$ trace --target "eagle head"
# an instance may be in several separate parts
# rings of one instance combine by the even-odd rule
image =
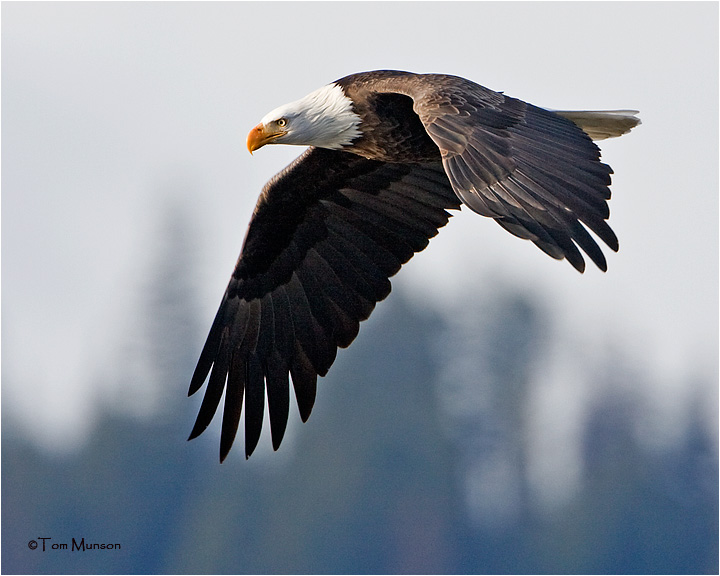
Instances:
[[[361,133],[360,129],[361,117],[354,111],[352,101],[339,85],[333,83],[323,87],[294,102],[279,107],[270,112],[248,133],[247,146],[251,153],[267,144],[290,144],[335,149],[340,149],[351,144]]]

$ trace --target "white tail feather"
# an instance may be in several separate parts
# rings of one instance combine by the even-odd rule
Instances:
[[[560,111],[554,110],[555,113],[568,119],[576,124],[594,140],[600,140],[620,136],[628,132],[633,128],[641,123],[640,119],[635,116],[640,112],[633,110],[584,111]]]

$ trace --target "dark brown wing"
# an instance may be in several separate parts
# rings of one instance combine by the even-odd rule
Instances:
[[[239,259],[214,321],[191,382],[189,394],[196,393],[210,373],[208,384],[190,439],[200,435],[211,422],[225,389],[226,394],[222,425],[220,456],[221,462],[229,452],[236,434],[244,401],[246,458],[255,450],[261,431],[265,397],[267,393],[273,448],[278,449],[284,434],[289,411],[289,379],[291,375],[301,419],[308,419],[315,399],[317,375],[325,375],[336,357],[337,347],[347,347],[358,334],[359,322],[369,317],[376,303],[390,294],[390,279],[413,254],[423,249],[450,217],[446,210],[461,206],[441,165],[385,164],[343,152],[311,148],[264,187],[254,212]]]
[[[440,149],[447,174],[458,196],[475,212],[493,218],[506,229],[519,237],[529,239],[554,258],[566,258],[581,273],[586,265],[578,246],[604,271],[607,267],[604,255],[587,229],[591,230],[613,250],[618,250],[617,238],[605,221],[609,217],[610,167],[600,162],[600,151],[587,134],[571,121],[554,113],[490,90],[459,77],[442,75],[415,75],[404,73],[380,72],[376,81],[378,90],[403,93],[413,98],[415,110],[430,136]]]

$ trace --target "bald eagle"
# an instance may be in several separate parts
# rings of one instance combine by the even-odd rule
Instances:
[[[462,204],[494,220],[513,235],[529,240],[554,259],[565,259],[581,273],[586,265],[580,249],[604,272],[606,259],[588,229],[615,252],[619,242],[608,224],[611,168],[600,161],[600,151],[592,140],[620,136],[638,124],[637,111],[563,112],[543,109],[455,76],[387,71],[374,71],[347,76],[267,114],[249,133],[246,144],[251,153],[268,144],[292,144],[310,147],[262,188],[239,257],[193,375],[188,395],[198,392],[209,375],[206,391],[190,439],[207,429],[225,392],[219,459],[223,462],[233,443],[245,404],[245,454],[249,457],[259,441],[267,396],[273,448],[280,447],[288,417],[291,378],[302,422],[308,420],[316,395],[317,377],[326,375],[339,349],[349,346],[358,333],[359,325],[391,291],[390,279],[415,253],[421,251]]]

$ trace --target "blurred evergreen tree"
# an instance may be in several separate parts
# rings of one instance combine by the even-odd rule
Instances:
[[[147,295],[136,323],[139,339],[132,346],[120,347],[128,393],[152,385],[161,408],[151,417],[130,416],[131,410],[108,406],[86,447],[76,454],[57,458],[40,452],[13,433],[9,419],[3,418],[2,483],[2,572],[9,573],[716,573],[718,568],[718,441],[699,425],[691,425],[681,445],[652,453],[635,436],[635,419],[645,407],[635,398],[607,395],[592,411],[584,429],[584,478],[579,494],[560,509],[544,515],[533,503],[527,475],[527,431],[524,421],[529,384],[549,326],[540,308],[521,294],[505,290],[462,310],[463,321],[448,323],[409,304],[400,291],[380,305],[351,348],[341,352],[328,377],[320,381],[316,407],[309,422],[301,426],[295,413],[280,453],[271,453],[267,432],[257,453],[247,462],[239,449],[219,466],[217,424],[195,441],[185,442],[200,400],[184,396],[205,331],[194,313],[195,291],[190,279],[193,233],[181,210],[168,209],[165,237],[142,292]],[[41,537],[121,543],[121,551],[85,552],[29,550],[27,541]],[[611,369],[597,375],[600,384],[610,377],[622,389],[633,389],[632,376]]]
[[[188,351],[197,348],[198,330],[192,304],[195,294],[188,278],[193,252],[190,220],[179,206],[172,204],[166,210],[159,251],[154,252],[149,284],[139,288],[143,295],[135,322],[136,333],[116,335],[120,342],[124,336],[130,341],[117,347],[122,373],[114,375],[122,384],[98,418],[98,428],[79,453],[62,458],[51,458],[19,440],[3,441],[3,563],[3,572],[38,573],[116,573],[161,572],[166,561],[163,554],[174,534],[190,488],[197,450],[189,450],[184,440],[191,410],[180,387],[193,367]],[[70,549],[73,538],[100,543],[121,543],[121,551],[86,552],[29,550],[27,541],[46,536],[54,539],[46,543],[66,543]],[[134,392],[156,402],[152,415],[132,416]],[[118,366],[117,359],[107,359],[108,365]]]

